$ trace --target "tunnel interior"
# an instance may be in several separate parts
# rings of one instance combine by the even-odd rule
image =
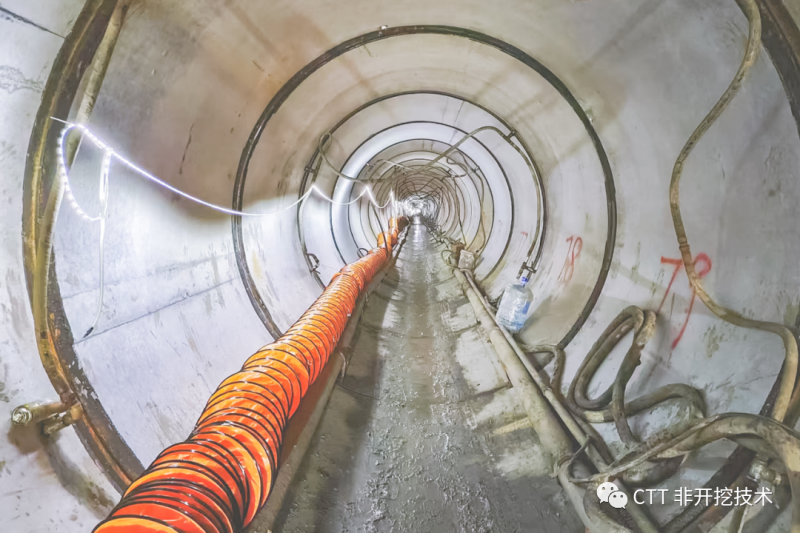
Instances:
[[[576,504],[558,469],[605,453],[608,469],[661,440],[741,412],[794,439],[798,320],[798,215],[800,152],[800,7],[780,0],[646,0],[608,3],[547,0],[306,2],[97,0],[0,1],[0,169],[8,208],[3,213],[4,313],[1,400],[9,407],[0,482],[11,487],[0,503],[19,531],[90,530],[109,515],[124,491],[167,447],[188,439],[215,389],[253,354],[283,338],[349,265],[389,247],[392,256],[374,283],[366,284],[323,384],[309,394],[280,456],[286,472],[249,531],[595,531],[649,531],[727,531],[742,521],[742,531],[793,531],[790,460],[739,432],[665,459],[643,481],[630,472],[610,477],[634,488],[666,488],[666,503],[621,511]],[[573,413],[556,429],[573,437],[568,458],[557,457],[496,343],[508,342],[551,407]],[[531,311],[523,330],[505,342],[485,317],[522,273],[530,278]],[[717,486],[767,488],[777,504],[748,508],[680,505],[671,494]],[[12,425],[11,410],[30,401],[60,400],[60,426],[43,437],[40,425]],[[742,82],[699,138],[692,135],[741,71],[750,56]],[[626,415],[626,402],[660,394],[662,398]],[[678,247],[676,205],[692,251]],[[390,247],[387,234],[401,216],[410,221]],[[476,263],[462,273],[457,260],[471,254]],[[590,496],[595,485],[569,483]]]

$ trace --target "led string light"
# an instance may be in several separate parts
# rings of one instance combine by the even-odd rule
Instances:
[[[390,193],[391,198],[384,205],[380,205],[369,186],[365,186],[356,198],[348,202],[338,202],[329,197],[319,189],[316,185],[312,185],[307,192],[287,207],[274,211],[262,213],[253,213],[231,209],[200,199],[173,186],[140,167],[114,150],[95,135],[84,125],[60,121],[65,123],[57,148],[59,173],[70,203],[79,215],[87,221],[98,221],[100,217],[90,217],[78,204],[72,192],[65,154],[65,148],[67,137],[70,131],[77,129],[96,146],[105,152],[110,166],[111,160],[115,159],[141,176],[189,200],[212,209],[229,215],[255,217],[275,215],[285,212],[303,202],[313,193],[332,204],[342,206],[351,205],[366,195],[376,208],[383,209],[390,205],[394,198],[394,190]]]
[[[260,217],[281,214],[303,203],[314,193],[331,204],[339,206],[350,206],[366,196],[376,209],[382,210],[391,206],[396,214],[397,208],[394,190],[390,191],[390,197],[384,205],[380,205],[371,188],[367,184],[353,200],[346,202],[338,202],[329,197],[314,185],[293,203],[279,210],[262,213],[253,213],[231,209],[200,199],[177,188],[162,180],[134,163],[117,152],[88,129],[85,125],[67,122],[51,116],[52,119],[65,124],[57,145],[57,154],[58,174],[69,204],[82,219],[88,222],[100,222],[99,267],[99,291],[97,311],[93,322],[83,337],[88,337],[96,326],[102,313],[104,290],[104,245],[109,193],[109,179],[112,162],[116,160],[142,177],[182,197],[216,211],[234,216],[251,217]],[[80,205],[75,197],[71,184],[66,155],[66,145],[69,133],[74,130],[80,131],[83,140],[87,139],[103,152],[103,156],[98,189],[98,195],[100,203],[100,215],[90,216]]]

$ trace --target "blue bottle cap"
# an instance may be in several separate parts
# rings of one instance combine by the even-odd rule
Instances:
[[[529,281],[528,277],[524,276],[523,275],[520,279],[523,285],[527,283]]]

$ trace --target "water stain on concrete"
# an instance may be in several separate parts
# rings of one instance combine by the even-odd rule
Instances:
[[[105,518],[114,506],[114,499],[106,491],[84,475],[78,466],[62,453],[57,434],[55,438],[45,439],[44,447],[46,459],[55,472],[61,484],[76,498],[82,503],[99,519]]]
[[[6,381],[8,378],[8,365],[3,363],[2,368],[2,375],[0,375],[0,401],[6,403],[10,403],[10,398],[7,389]]]
[[[211,294],[207,292],[203,296],[203,301],[206,315],[210,318],[212,318],[214,310],[214,306]]]
[[[720,342],[724,339],[722,331],[717,331],[717,325],[713,326],[704,333],[703,340],[706,345],[706,354],[709,359],[720,349]]]
[[[800,313],[800,301],[796,304],[787,303],[783,318],[783,323],[786,325],[795,325],[797,320]]]
[[[0,90],[3,90],[10,94],[20,90],[30,90],[36,92],[42,92],[44,87],[43,83],[33,79],[25,77],[21,71],[7,65],[0,65]]]
[[[150,415],[152,416],[161,432],[164,437],[163,441],[165,445],[170,445],[183,439],[177,432],[173,418],[162,413],[160,409],[153,402],[147,402],[146,405]]]
[[[632,276],[637,276],[638,272],[641,262],[641,242],[637,244],[636,253],[636,257],[635,262],[631,270]]]
[[[10,268],[6,274],[5,282],[8,299],[11,309],[3,308],[11,322],[12,327],[18,338],[23,338],[27,335],[28,325],[26,318],[27,314],[24,304],[14,293],[12,287],[21,286],[18,279]]]

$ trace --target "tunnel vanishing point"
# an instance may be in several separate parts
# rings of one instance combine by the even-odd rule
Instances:
[[[353,0],[348,2],[227,0],[0,0],[0,421],[0,532],[188,533],[421,532],[800,533],[800,386],[797,339],[800,329],[800,3],[796,0]],[[521,331],[507,331],[497,317],[505,293],[523,275],[533,296]]]

